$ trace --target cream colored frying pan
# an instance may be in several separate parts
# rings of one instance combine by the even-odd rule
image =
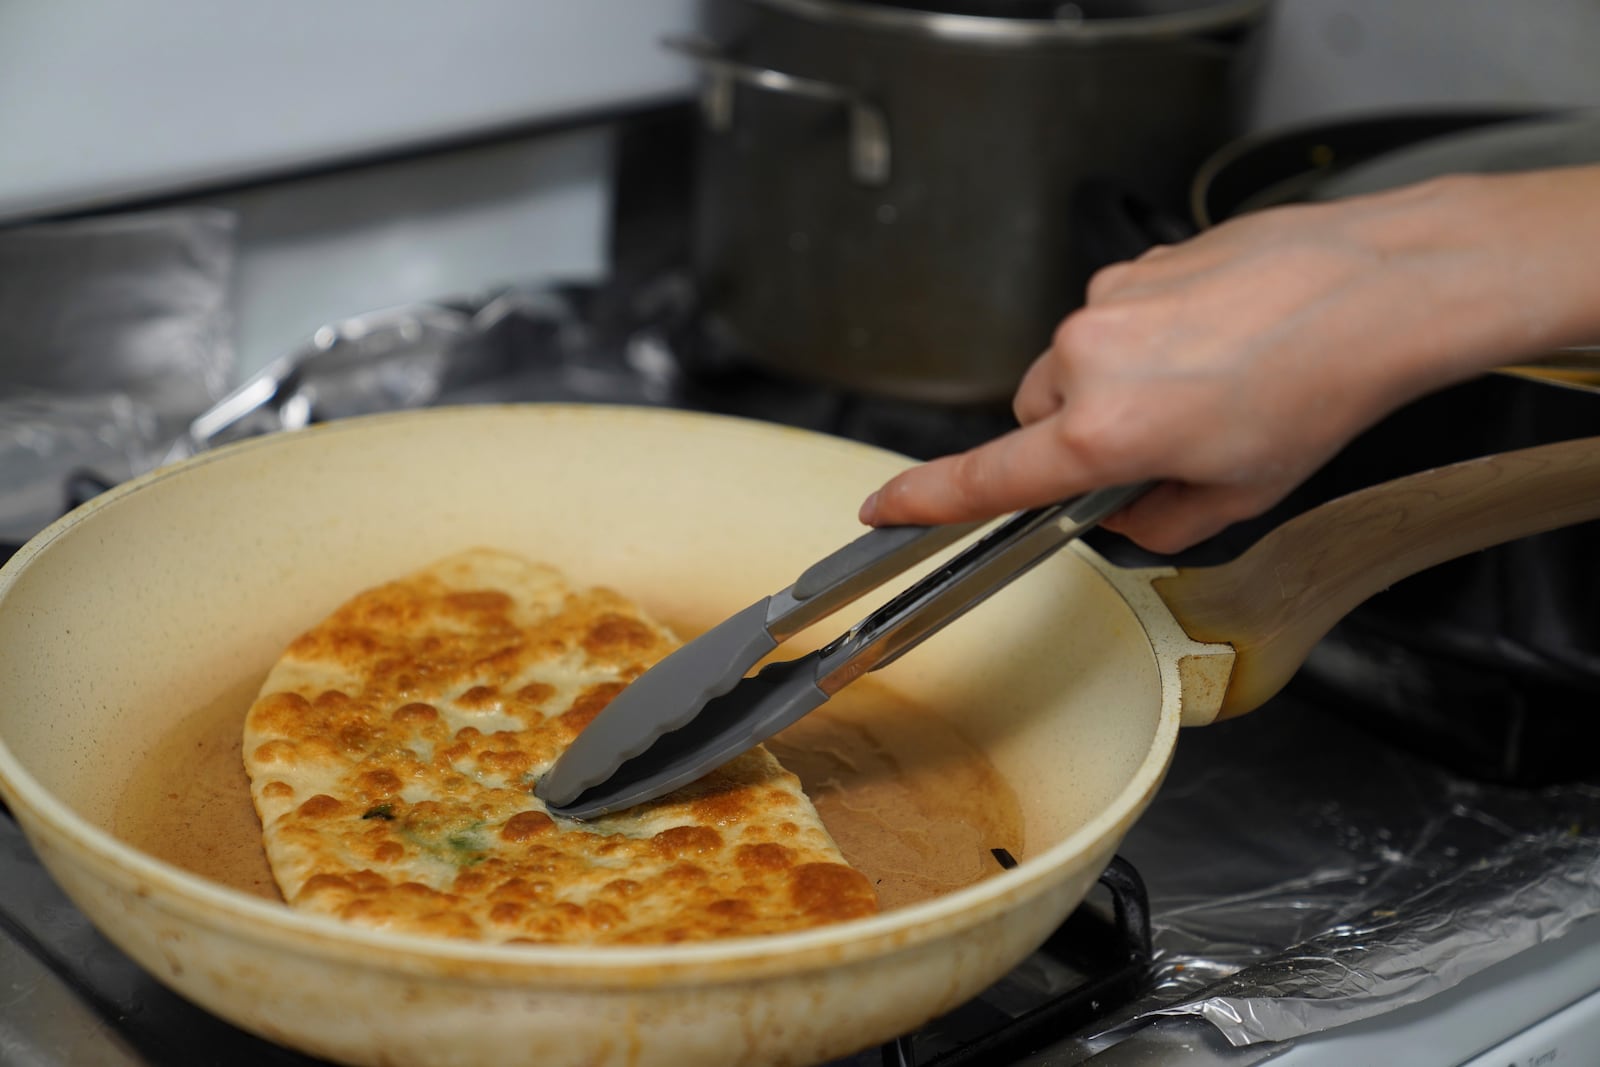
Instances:
[[[692,1065],[813,1063],[890,1038],[968,999],[1030,952],[1083,897],[1159,784],[1183,724],[1247,710],[1272,694],[1331,623],[1370,593],[1442,559],[1510,538],[1600,516],[1600,438],[1446,467],[1330,503],[1283,527],[1234,564],[1202,571],[1119,571],[1079,545],[1059,555],[882,673],[887,686],[961,730],[1017,791],[1025,823],[1022,863],[969,887],[860,921],[796,934],[685,946],[586,948],[481,945],[355,930],[223,887],[137,851],[110,831],[132,772],[185,716],[261,674],[291,638],[356,591],[467,546],[493,545],[561,565],[576,581],[612,584],[663,617],[711,623],[788,581],[794,572],[856,534],[855,504],[906,460],[820,435],[724,418],[633,409],[537,406],[448,410],[364,419],[244,443],[152,474],[98,498],[40,534],[0,572],[0,791],[53,875],[100,929],[164,983],[240,1026],[312,1054],[360,1064]]]

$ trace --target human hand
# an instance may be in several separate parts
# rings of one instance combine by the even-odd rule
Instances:
[[[896,476],[863,505],[861,519],[873,525],[964,521],[1043,504],[1102,486],[1158,480],[1153,491],[1104,524],[1156,552],[1174,552],[1275,504],[1353,436],[1396,407],[1425,392],[1517,357],[1578,341],[1585,329],[1600,333],[1599,306],[1600,167],[1494,178],[1452,178],[1351,201],[1281,208],[1234,220],[1181,245],[1161,247],[1095,275],[1084,307],[1067,318],[1022,382],[1013,404],[1020,429],[961,455],[936,460]]]

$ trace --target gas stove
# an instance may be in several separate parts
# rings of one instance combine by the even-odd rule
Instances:
[[[1208,821],[1224,803],[1192,804],[1193,793],[1242,779],[1278,803],[1290,776],[1302,779],[1289,810],[1362,813],[1336,785],[1348,779],[1341,749],[1373,745],[1373,739],[1343,730],[1340,721],[1286,696],[1239,723],[1216,728],[1221,743],[1184,744],[1168,784],[1101,880],[1101,887],[1033,956],[970,1003],[887,1045],[838,1062],[833,1067],[955,1067],[959,1065],[1247,1065],[1268,1061],[1293,1067],[1360,1064],[1521,1065],[1592,1062],[1600,1038],[1600,923],[1586,921],[1427,999],[1320,1033],[1236,1046],[1201,1014],[1150,1015],[1182,1000],[1181,989],[1205,990],[1228,972],[1247,974],[1252,965],[1226,959],[1263,933],[1251,930],[1250,913],[1330,911],[1326,885],[1350,878],[1371,885],[1442,850],[1386,833],[1393,818],[1342,821],[1339,831],[1347,857],[1361,850],[1358,839],[1391,840],[1392,860],[1385,870],[1361,863],[1364,874],[1324,868],[1283,880],[1285,859],[1263,854],[1297,850],[1293,842],[1251,842],[1249,830]],[[8,815],[0,817],[0,990],[0,1062],[29,1067],[92,1064],[162,1067],[248,1064],[305,1067],[320,1063],[235,1029],[169,992],[98,934],[50,881]],[[1335,757],[1309,756],[1262,776],[1251,773],[1274,747],[1297,736],[1327,739],[1336,734]],[[1565,804],[1546,794],[1533,804],[1554,819]],[[1259,967],[1274,955],[1272,943],[1248,945]],[[1456,856],[1464,868],[1495,859],[1486,851]],[[1148,898],[1130,855],[1149,872],[1155,892]],[[1216,853],[1206,865],[1187,867],[1189,850]],[[1384,770],[1399,769],[1406,760],[1380,750]]]
[[[1276,968],[1317,967],[1337,953],[1318,943],[1355,935],[1359,919],[1409,897],[1428,910],[1427,894],[1407,893],[1405,881],[1436,871],[1442,884],[1481,869],[1523,866],[1510,880],[1571,875],[1560,853],[1528,845],[1538,823],[1600,812],[1600,791],[1576,787],[1530,794],[1479,789],[1387,748],[1323,710],[1286,694],[1253,716],[1186,738],[1167,784],[1090,897],[1028,960],[968,1004],[882,1047],[865,1051],[829,1067],[946,1067],[998,1064],[1110,1067],[1126,1064],[1232,1067],[1270,1061],[1292,1067],[1401,1063],[1486,1066],[1592,1061],[1600,1036],[1600,921],[1578,919],[1562,937],[1547,940],[1419,1001],[1321,1032],[1237,1045],[1204,1009],[1275,1000],[1284,991],[1265,975]],[[7,814],[0,817],[0,990],[0,1062],[35,1067],[100,1063],[144,1067],[251,1064],[305,1067],[320,1063],[234,1028],[172,994],[104,939],[55,887]],[[1347,771],[1358,757],[1384,775],[1414,772],[1404,788],[1373,798]],[[1260,801],[1226,797],[1227,783],[1244,784]],[[1278,813],[1250,827],[1241,816],[1262,807]],[[1402,815],[1392,802],[1408,794],[1409,810]],[[1476,935],[1456,947],[1470,952]]]
[[[971,1003],[881,1048],[865,1050],[838,1066],[989,1064],[1324,1065],[1415,1063],[1483,1067],[1595,1060],[1600,1041],[1600,778],[1528,788],[1485,783],[1418,755],[1319,688],[1299,683],[1255,714],[1185,735],[1167,781],[1088,901],[1034,955]],[[924,457],[963,448],[1006,429],[1005,411],[940,409],[861,397],[757,372],[692,327],[685,280],[667,272],[643,286],[560,286],[500,293],[477,303],[409,306],[328,325],[304,348],[267,367],[194,424],[170,451],[173,458],[233,439],[386,408],[421,405],[557,401],[667,406],[779,421]],[[235,1029],[176,997],[105,941],[53,886],[8,815],[0,820],[0,1062],[11,1064],[309,1064],[315,1062]],[[1112,558],[1133,553],[1108,535],[1095,545]],[[96,489],[86,476],[71,489],[79,497]]]

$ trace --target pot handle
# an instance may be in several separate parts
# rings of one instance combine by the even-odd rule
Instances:
[[[887,183],[890,173],[891,147],[887,118],[882,109],[851,89],[828,82],[802,77],[734,60],[711,42],[701,38],[671,36],[662,39],[663,46],[693,59],[710,77],[701,102],[710,128],[720,132],[731,128],[733,116],[733,89],[736,84],[845,106],[849,120],[849,167],[852,178],[863,185],[881,186]]]
[[[1337,498],[1300,515],[1266,535],[1239,558],[1219,566],[1183,569],[1153,581],[1154,588],[1187,634],[1196,641],[1234,645],[1235,661],[1216,718],[1238,716],[1261,705],[1285,685],[1318,641],[1349,611],[1398,580],[1459,556],[1522,537],[1600,518],[1600,437],[1591,437],[1484,457],[1417,473]]]

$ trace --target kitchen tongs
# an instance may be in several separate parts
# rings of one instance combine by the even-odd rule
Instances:
[[[751,677],[745,674],[783,641],[966,536],[980,523],[874,529],[810,567],[790,586],[747,607],[662,660],[619,693],[578,736],[536,785],[535,793],[552,813],[573,818],[595,817],[653,799],[693,781],[795,722],[860,676],[887,665],[1136,498],[1146,485],[1102,489],[1011,517],[823,647],[795,659],[771,663]]]

